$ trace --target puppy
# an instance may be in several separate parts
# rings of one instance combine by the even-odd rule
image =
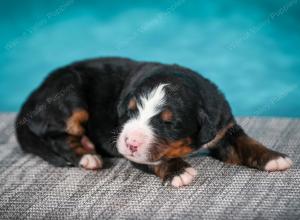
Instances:
[[[59,166],[81,166],[86,169],[99,169],[103,167],[102,156],[124,157],[134,163],[141,164],[148,168],[164,181],[170,181],[173,186],[178,187],[190,184],[196,175],[196,170],[182,159],[201,148],[207,148],[213,157],[228,163],[242,165],[267,171],[275,171],[286,170],[292,165],[292,161],[285,155],[268,149],[260,143],[248,136],[236,122],[229,105],[223,95],[214,84],[197,73],[189,69],[176,65],[168,65],[150,62],[139,62],[122,58],[101,58],[77,62],[58,69],[51,73],[40,86],[32,93],[23,106],[16,120],[16,133],[19,142],[24,151],[36,154],[50,163]]]

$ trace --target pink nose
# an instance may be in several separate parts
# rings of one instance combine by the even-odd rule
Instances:
[[[142,145],[144,141],[143,142],[144,136],[140,132],[136,131],[137,132],[130,132],[125,139],[125,142],[128,149],[129,147],[129,150],[133,153],[139,150],[137,149]]]
[[[125,139],[126,145],[132,153],[136,152],[138,149],[142,144],[143,143],[135,138],[129,137],[128,137],[126,138]]]
[[[127,144],[127,146],[132,153],[136,152],[138,150],[138,146],[129,144]]]

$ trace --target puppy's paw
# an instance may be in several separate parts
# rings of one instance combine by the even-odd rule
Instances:
[[[99,155],[91,154],[87,154],[83,155],[79,163],[79,165],[85,169],[89,170],[93,170],[100,169],[103,167],[103,161]]]
[[[189,167],[185,168],[182,174],[178,175],[173,177],[171,181],[171,185],[177,188],[187,185],[189,185],[193,180],[196,176],[197,175],[197,171],[193,168],[192,167]]]
[[[267,162],[264,168],[267,171],[281,171],[286,170],[292,166],[292,160],[290,158],[286,157],[278,156],[280,157],[278,157]]]

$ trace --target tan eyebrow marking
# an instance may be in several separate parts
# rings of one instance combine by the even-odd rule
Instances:
[[[161,114],[161,117],[163,121],[169,122],[172,121],[173,117],[173,114],[171,110],[167,109],[168,110],[164,110]]]
[[[132,110],[136,110],[137,108],[137,102],[135,98],[131,98],[128,104],[128,109]]]

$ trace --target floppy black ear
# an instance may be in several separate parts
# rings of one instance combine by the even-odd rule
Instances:
[[[198,142],[199,146],[203,146],[202,145],[207,143],[213,139],[216,135],[217,131],[216,132],[216,128],[212,123],[207,114],[203,109],[199,109],[198,112],[198,121],[200,129],[199,133],[198,134]]]

